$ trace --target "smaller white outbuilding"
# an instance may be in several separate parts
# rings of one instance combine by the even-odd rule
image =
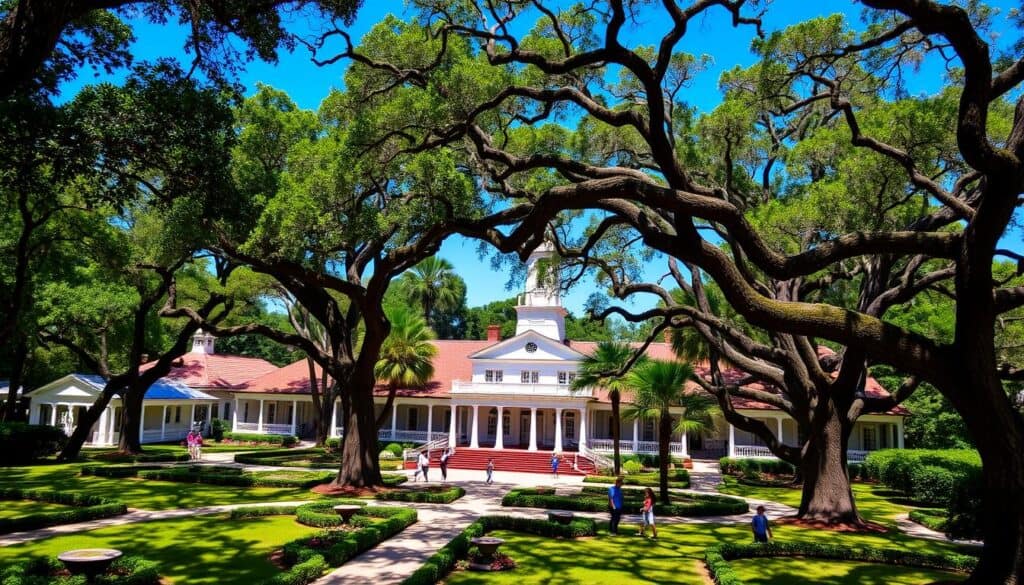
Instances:
[[[212,405],[218,401],[215,397],[172,380],[162,379],[154,383],[145,393],[140,431],[141,444],[183,440],[193,425],[205,431],[208,425]],[[80,418],[102,392],[106,382],[102,376],[73,373],[38,388],[26,394],[31,399],[29,422],[35,424],[46,424],[62,427],[69,436]],[[114,397],[92,429],[86,444],[94,446],[105,446],[118,444],[123,407],[120,398]]]

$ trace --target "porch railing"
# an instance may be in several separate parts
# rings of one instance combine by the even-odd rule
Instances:
[[[574,457],[573,468],[579,471],[579,464],[578,460],[581,456],[590,459],[599,471],[608,472],[614,468],[614,463],[612,459],[588,447],[587,445],[581,444]]]
[[[630,440],[620,441],[620,451],[624,453],[649,454],[656,455],[659,451],[659,446],[657,441],[638,441],[636,450],[633,449],[633,442]],[[590,450],[605,453],[613,452],[613,441],[610,439],[588,439],[588,446]],[[671,453],[681,453],[683,450],[681,442],[670,442],[669,447]]]
[[[242,432],[258,432],[258,423],[239,422],[235,425],[237,431]]]
[[[447,433],[432,433],[437,437],[426,443],[418,447],[410,449],[403,450],[403,462],[413,461],[417,461],[420,454],[424,452],[432,452],[446,449],[449,446],[448,441],[449,438]],[[454,453],[456,447],[452,446],[452,452]]]
[[[864,461],[869,453],[869,451],[861,450],[847,450],[847,461],[850,463],[860,463]]]
[[[289,435],[292,434],[292,428],[290,424],[284,424],[264,423],[262,426],[262,431],[259,430],[259,424],[250,422],[238,422],[235,429],[239,432],[252,432],[257,433],[261,432],[265,434]]]
[[[764,446],[740,445],[736,445],[734,449],[734,456],[737,458],[775,458],[768,447]],[[860,463],[865,460],[870,451],[862,450],[847,450],[847,461],[850,463]]]
[[[425,431],[396,430],[393,435],[390,429],[380,429],[378,432],[378,439],[403,442],[426,443],[430,441],[435,441],[442,438],[447,439],[449,433],[439,432],[435,432],[429,433]]]

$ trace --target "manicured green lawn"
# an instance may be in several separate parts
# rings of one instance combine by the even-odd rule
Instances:
[[[266,501],[307,500],[314,499],[318,496],[308,490],[296,488],[245,488],[199,484],[184,485],[180,483],[130,478],[114,479],[79,475],[80,464],[62,464],[5,468],[0,475],[0,487],[36,488],[78,492],[115,498],[124,502],[131,508],[154,510],[178,508],[189,508],[208,505],[234,504]]]
[[[296,522],[294,516],[273,516],[231,521],[222,515],[216,515],[122,525],[0,548],[0,566],[30,555],[52,555],[75,548],[117,548],[128,554],[143,556],[159,563],[161,574],[177,585],[252,585],[271,577],[279,571],[269,560],[270,554],[286,542],[317,531]]]
[[[219,444],[207,439],[203,444],[203,453],[224,452],[242,452],[266,450],[279,450],[283,448],[279,445],[272,445],[266,444],[258,445],[236,444]],[[177,443],[170,443],[166,444],[148,444],[143,446],[144,455],[159,454],[173,454],[178,455],[187,453],[187,448]],[[84,448],[81,453],[82,457],[92,459],[98,456],[109,455],[116,452],[116,448],[103,447],[101,448]]]
[[[881,485],[865,483],[854,483],[852,488],[857,508],[865,519],[886,525],[894,525],[896,516],[907,513],[916,507],[909,504],[896,493]],[[800,506],[801,490],[787,487],[757,487],[740,484],[734,477],[724,475],[724,485],[718,489],[722,493],[777,502],[796,508]]]
[[[727,542],[749,542],[751,537],[746,525],[719,525],[678,524],[659,526],[659,540],[653,541],[634,536],[636,525],[623,525],[619,537],[611,537],[603,530],[594,539],[560,540],[504,531],[489,533],[507,541],[501,550],[517,561],[518,567],[510,572],[486,574],[471,572],[455,572],[446,582],[452,585],[485,583],[490,584],[515,585],[568,583],[573,584],[628,585],[644,583],[678,583],[700,585],[705,583],[702,571],[704,550],[709,546]],[[844,542],[857,547],[894,547],[906,550],[935,553],[952,550],[953,546],[940,542],[910,538],[895,532],[884,534],[842,534],[828,531],[782,526],[775,529],[776,538],[782,541]],[[833,562],[801,559],[787,559],[790,571],[798,576],[825,569]],[[892,575],[914,575],[919,570],[895,567],[881,567]],[[847,580],[825,581],[829,583],[860,583],[858,571],[853,571]],[[817,582],[811,578],[803,578],[799,583]]]
[[[880,564],[843,561],[812,561],[804,559],[781,558],[735,560],[730,563],[744,581],[749,584],[796,585],[803,585],[810,582],[827,585],[855,584],[870,585],[917,585],[938,582],[959,581],[965,578],[965,575],[934,570],[909,567],[896,567]]]
[[[13,518],[40,513],[57,512],[71,509],[71,506],[54,503],[44,502],[40,502],[29,500],[2,500],[0,503],[0,518]]]

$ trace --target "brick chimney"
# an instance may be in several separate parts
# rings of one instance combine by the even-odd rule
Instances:
[[[500,331],[501,327],[497,325],[492,324],[487,327],[487,341],[492,342],[496,342],[500,341],[501,337]]]

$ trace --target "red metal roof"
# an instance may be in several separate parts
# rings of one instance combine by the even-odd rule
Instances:
[[[259,376],[278,370],[277,366],[263,359],[233,355],[217,354],[189,353],[176,362],[166,378],[178,381],[190,387],[198,389],[234,389]],[[154,363],[142,365],[142,370],[152,367]]]

